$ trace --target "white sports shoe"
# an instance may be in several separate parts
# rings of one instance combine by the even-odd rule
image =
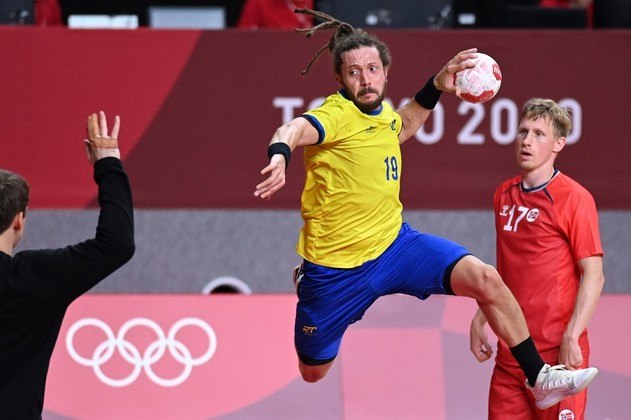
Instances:
[[[533,393],[538,408],[544,410],[556,404],[567,397],[578,393],[587,387],[590,382],[594,379],[598,372],[596,368],[592,367],[584,369],[574,370],[566,370],[564,365],[551,366],[546,363],[539,373],[534,387],[529,386],[528,381],[526,381],[526,387]]]

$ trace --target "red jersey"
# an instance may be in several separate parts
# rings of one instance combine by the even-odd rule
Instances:
[[[494,195],[495,225],[497,237],[497,269],[520,305],[526,319],[530,333],[540,353],[547,363],[557,364],[557,356],[563,334],[572,314],[579,286],[581,274],[577,262],[583,258],[603,254],[599,232],[595,202],[590,193],[574,180],[557,171],[549,182],[531,189],[522,189],[520,176],[506,181],[499,186]],[[509,365],[517,365],[506,344],[499,341],[497,361]],[[590,353],[586,330],[578,340],[585,355]]]

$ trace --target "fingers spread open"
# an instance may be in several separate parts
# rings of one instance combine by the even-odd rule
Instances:
[[[98,115],[94,113],[89,116],[87,122],[88,142],[89,140],[90,147],[94,148],[111,149],[117,149],[118,145],[117,138],[120,127],[120,118],[116,115],[114,127],[112,131],[112,138],[108,137],[108,131],[106,117],[104,112],[100,111]]]

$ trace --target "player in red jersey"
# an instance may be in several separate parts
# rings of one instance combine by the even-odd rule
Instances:
[[[602,261],[603,253],[599,233],[597,213],[594,199],[586,189],[554,167],[555,158],[564,147],[571,127],[571,120],[566,110],[551,100],[536,98],[527,102],[522,110],[516,143],[516,156],[521,175],[505,181],[496,190],[494,198],[495,223],[497,238],[497,270],[520,304],[535,344],[545,362],[550,365],[564,365],[570,371],[588,366],[589,348],[586,326],[596,307],[604,282]],[[586,390],[568,389],[569,397],[545,410],[536,410],[534,397],[523,384],[523,376],[505,343],[500,340],[490,388],[489,405],[489,419],[503,419],[517,416],[533,419],[583,418],[586,404]],[[480,362],[488,360],[493,353],[484,328],[486,320],[479,310],[471,324],[471,350]]]

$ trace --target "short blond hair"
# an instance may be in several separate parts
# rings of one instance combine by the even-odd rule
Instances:
[[[560,106],[555,102],[553,100],[541,98],[532,98],[524,104],[520,117],[520,122],[526,119],[536,120],[540,118],[547,118],[552,123],[554,130],[554,134],[558,137],[567,137],[572,127],[572,122],[570,114],[568,110]]]

